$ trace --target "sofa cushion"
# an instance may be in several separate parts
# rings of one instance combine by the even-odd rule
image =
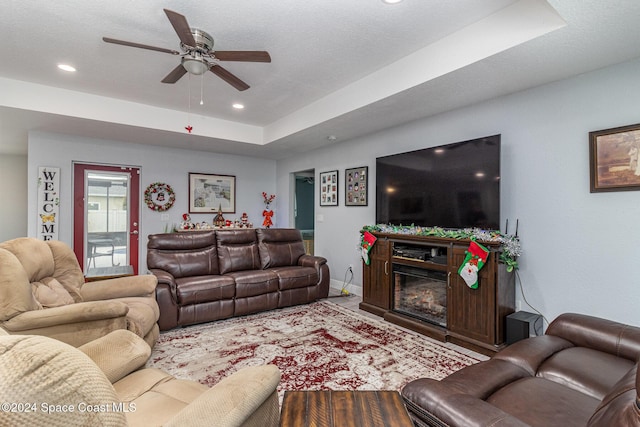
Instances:
[[[29,282],[38,281],[45,277],[52,277],[54,273],[54,260],[52,252],[46,242],[30,238],[24,237],[6,241],[0,244],[0,248],[3,248],[13,253],[19,261],[26,272]]]
[[[167,422],[176,414],[208,389],[206,386],[193,381],[179,380],[167,373],[153,368],[145,368],[135,372],[112,384],[120,402],[135,404],[136,410],[126,413],[128,425],[162,425]]]
[[[552,381],[536,377],[527,377],[507,385],[488,398],[487,402],[533,427],[561,426],[565,427],[578,426],[585,426],[593,412],[599,404],[599,400]]]
[[[233,278],[228,276],[214,276],[209,275],[205,276],[199,276],[187,277],[176,279],[176,290],[178,303],[182,305],[191,304],[196,304],[213,301],[232,299],[235,295],[235,283]]]
[[[40,281],[31,283],[33,295],[39,304],[44,308],[56,307],[71,304],[75,302],[67,290],[54,278],[45,278]]]
[[[0,270],[0,321],[6,321],[21,313],[41,308],[33,295],[29,279],[22,265],[16,256],[8,250],[0,248],[0,264],[2,267]]]
[[[49,247],[53,256],[54,264],[54,271],[52,275],[69,293],[75,302],[82,302],[81,289],[84,284],[84,276],[74,252],[64,242],[58,241],[46,241]]]
[[[571,342],[577,347],[587,347],[631,360],[635,363],[640,353],[640,328],[597,317],[573,313],[564,313],[554,320],[549,326],[544,334],[559,336]]]
[[[279,281],[277,276],[274,272],[267,270],[255,270],[251,271],[244,271],[229,273],[228,276],[234,279],[236,286],[235,298],[243,298],[251,296],[262,295],[268,293],[274,293],[278,291],[278,287]]]
[[[584,347],[573,347],[561,351],[553,355],[540,366],[537,375],[601,400],[617,382],[635,365],[627,359],[617,357],[611,354]]]
[[[148,268],[167,271],[176,278],[195,276],[215,275],[220,273],[219,268],[216,241],[216,235],[214,231],[190,232],[150,235],[148,244],[147,263]]]
[[[231,272],[250,270],[257,270],[261,269],[257,238],[255,230],[221,230],[217,231],[217,241],[218,257],[220,269],[220,274],[225,274]]]
[[[318,273],[313,267],[278,267],[276,268],[271,268],[267,271],[271,271],[277,275],[279,282],[279,289],[282,290],[307,287],[316,285],[318,282]]]
[[[506,385],[523,378],[532,376],[523,368],[503,360],[493,358],[489,360],[478,363],[459,370],[444,378],[442,383],[453,389],[480,399],[486,400],[491,395]]]
[[[25,405],[33,402],[37,405],[35,410],[10,412],[3,413],[0,419],[1,425],[42,426],[107,426],[126,425],[125,416],[122,412],[103,410],[88,411],[81,408],[104,408],[120,401],[108,380],[87,355],[62,342],[39,336],[28,336],[14,335],[0,337],[0,376],[2,383],[0,390],[0,402],[14,402]],[[44,411],[42,404],[47,408],[61,408],[65,405],[73,405],[74,412],[59,410]]]
[[[297,265],[300,257],[305,254],[304,244],[302,238],[301,232],[296,229],[257,229],[256,234],[258,239],[261,264],[263,269],[273,267]]]

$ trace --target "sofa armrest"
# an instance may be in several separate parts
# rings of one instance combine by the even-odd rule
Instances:
[[[68,305],[24,312],[2,323],[2,327],[9,332],[13,334],[38,328],[57,327],[61,325],[80,323],[120,317],[125,318],[129,309],[127,305],[122,302],[116,301],[97,301],[95,302],[86,302],[71,304]]]
[[[317,298],[325,298],[328,296],[330,284],[330,278],[329,267],[326,258],[318,256],[304,254],[298,260],[298,265],[304,267],[311,267],[315,268],[318,274],[318,285],[319,285]]]
[[[327,260],[323,257],[305,254],[301,256],[298,260],[298,265],[305,267],[313,267],[319,272],[322,265],[326,264]]]
[[[183,409],[165,425],[170,426],[209,426],[214,419],[216,427],[229,427],[243,425],[249,420],[253,422],[249,425],[259,425],[263,427],[277,427],[279,422],[279,407],[277,393],[277,387],[280,380],[280,372],[275,365],[264,365],[245,368],[224,379],[201,395]]]
[[[154,275],[157,279],[157,284],[163,284],[167,285],[170,289],[174,297],[176,297],[176,281],[174,276],[170,273],[164,270],[158,269],[150,269],[150,273]]]
[[[596,317],[580,314],[566,313],[557,317],[547,328],[546,334],[561,337],[577,346],[589,348],[625,358],[635,362],[640,351],[640,328]]]
[[[149,274],[109,279],[85,283],[81,288],[80,293],[84,301],[96,301],[130,297],[153,297],[157,283],[157,279],[154,275]]]
[[[97,366],[103,371],[112,384],[144,365],[150,356],[152,350],[145,341],[134,333],[127,330],[117,330],[83,345],[78,348],[92,359]]]
[[[430,379],[421,379],[420,381],[411,383],[402,390],[402,394],[410,414],[424,423],[427,422],[431,425],[470,427],[500,426],[519,427],[524,427],[528,425],[509,414],[479,398],[463,393],[436,380]]]

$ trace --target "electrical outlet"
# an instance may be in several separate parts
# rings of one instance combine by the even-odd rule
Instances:
[[[353,264],[349,264],[348,266],[348,270],[353,273]]]
[[[169,214],[161,214],[161,221],[168,221],[169,219]]]
[[[522,302],[521,300],[517,300],[516,303],[516,311],[521,311],[522,309]]]

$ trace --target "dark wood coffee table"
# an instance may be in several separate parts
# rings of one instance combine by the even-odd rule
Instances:
[[[314,426],[331,427],[414,427],[400,395],[397,391],[286,391],[281,410],[280,427],[310,427]]]

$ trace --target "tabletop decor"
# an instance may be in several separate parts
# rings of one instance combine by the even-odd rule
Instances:
[[[263,225],[265,228],[269,228],[273,225],[272,218],[274,214],[273,210],[270,209],[270,204],[275,200],[276,196],[272,194],[268,196],[266,192],[262,192],[263,201],[265,205],[265,209],[264,209],[262,214],[264,218]]]
[[[518,268],[517,258],[521,255],[522,250],[519,238],[515,235],[503,233],[498,230],[485,230],[477,228],[453,229],[447,229],[439,227],[425,227],[412,225],[410,226],[383,224],[376,224],[362,226],[361,234],[368,232],[375,232],[393,234],[401,234],[421,236],[431,236],[447,238],[476,240],[480,242],[492,242],[501,244],[501,250],[500,259],[506,266],[508,271],[510,272]]]

